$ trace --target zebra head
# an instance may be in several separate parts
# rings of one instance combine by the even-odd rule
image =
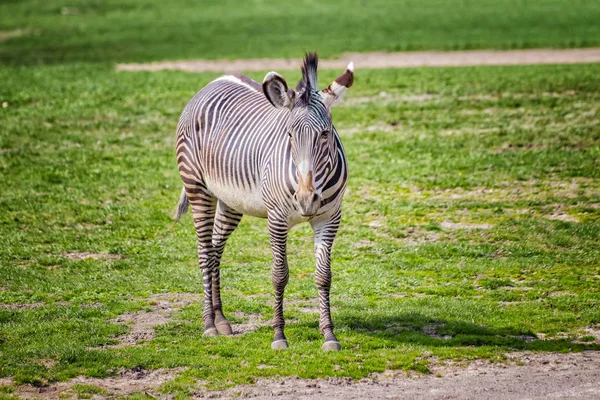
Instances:
[[[294,178],[297,182],[297,189],[294,196],[300,212],[304,216],[314,216],[320,207],[322,199],[322,191],[327,181],[327,177],[331,171],[337,159],[337,147],[330,109],[333,104],[340,100],[344,92],[354,83],[354,64],[350,63],[345,72],[323,90],[318,91],[317,74],[318,58],[316,53],[307,53],[302,68],[302,78],[298,84],[295,91],[289,89],[284,78],[276,72],[271,72],[266,75],[262,85],[265,96],[274,107],[288,109],[290,113],[286,128],[290,142]]]

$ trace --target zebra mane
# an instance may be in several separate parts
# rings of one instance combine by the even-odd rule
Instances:
[[[301,68],[302,72],[302,78],[296,87],[296,91],[299,95],[300,104],[305,106],[309,103],[312,92],[318,90],[317,72],[318,62],[318,56],[316,52],[312,53],[307,52],[305,55],[303,65]]]

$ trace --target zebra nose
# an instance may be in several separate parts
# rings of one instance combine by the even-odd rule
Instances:
[[[320,197],[318,193],[315,192],[312,197],[312,202],[313,204],[316,203],[320,202],[321,197]]]
[[[302,216],[311,216],[315,214],[320,207],[321,201],[321,196],[317,192],[313,191],[304,191],[300,192],[296,192],[294,195],[294,198],[298,206],[299,211]]]

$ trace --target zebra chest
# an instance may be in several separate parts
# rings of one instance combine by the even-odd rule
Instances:
[[[235,187],[234,186],[208,182],[208,186],[211,191],[218,199],[222,201],[230,207],[242,214],[263,218],[267,218],[267,209],[264,203],[261,192],[260,187],[251,188]]]

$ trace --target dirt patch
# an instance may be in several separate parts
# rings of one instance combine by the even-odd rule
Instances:
[[[200,295],[191,293],[165,293],[151,296],[148,300],[149,304],[149,310],[145,310],[132,313],[127,312],[110,322],[131,324],[131,329],[129,333],[115,337],[119,342],[118,344],[106,346],[112,348],[137,345],[144,341],[152,340],[155,336],[154,327],[170,322],[172,314],[176,311],[193,303],[200,302]]]
[[[0,304],[0,309],[19,310],[25,310],[38,308],[45,305],[44,303],[24,303],[20,304]]]
[[[493,51],[489,50],[477,51],[435,52],[408,52],[386,53],[381,52],[344,54],[340,58],[320,60],[319,66],[324,69],[344,69],[351,60],[360,68],[386,68],[452,66],[483,65],[549,64],[582,63],[600,62],[600,49],[594,48],[586,49],[544,49]],[[180,70],[194,72],[228,72],[251,71],[284,70],[297,70],[301,64],[301,59],[239,59],[237,60],[190,60],[157,62],[144,64],[118,64],[117,69],[123,71],[141,71]]]
[[[345,128],[339,131],[340,134],[345,135],[359,134],[368,133],[402,133],[403,124],[396,124],[394,125],[390,124],[377,123],[367,126],[362,126]]]
[[[549,205],[543,210],[544,214],[543,216],[548,219],[557,221],[570,222],[578,223],[579,219],[572,215],[567,212],[567,207],[563,204],[554,203]]]
[[[14,383],[13,379],[11,377],[8,377],[4,378],[0,378],[0,387],[5,386],[9,386],[9,387],[13,385]]]
[[[472,128],[466,127],[460,129],[440,130],[439,133],[440,136],[466,135],[477,135],[493,133],[497,133],[502,130],[499,128]]]
[[[506,362],[492,362],[488,360],[447,361],[443,362],[426,354],[422,358],[430,361],[431,374],[422,374],[393,370],[373,374],[357,382],[349,378],[332,377],[323,379],[300,379],[296,377],[261,379],[254,385],[241,385],[222,391],[209,391],[201,389],[194,392],[194,398],[230,398],[249,397],[259,399],[275,397],[297,399],[318,399],[322,398],[337,399],[472,399],[477,398],[494,399],[540,399],[555,398],[598,399],[600,394],[600,351],[586,351],[581,353],[540,353],[520,352],[506,354]],[[78,377],[66,382],[61,382],[39,387],[24,385],[14,387],[14,395],[24,399],[54,399],[76,396],[74,385],[91,385],[101,389],[102,395],[96,398],[124,396],[136,393],[144,393],[157,398],[156,390],[159,386],[171,380],[184,370],[183,368],[150,370],[141,369],[121,370],[115,378],[96,378]],[[13,386],[12,378],[0,378],[0,386]],[[260,369],[273,368],[269,365],[261,364]]]
[[[59,382],[40,387],[33,386],[28,384],[19,386],[15,388],[13,394],[23,399],[47,399],[78,398],[74,386],[79,385],[91,385],[99,388],[102,393],[101,395],[96,395],[92,398],[111,398],[129,395],[136,393],[144,393],[155,398],[158,397],[153,394],[159,386],[171,380],[176,377],[178,373],[184,370],[183,368],[178,368],[174,369],[161,369],[149,371],[143,369],[121,370],[116,377],[110,378],[92,378],[80,376],[67,382]]]
[[[60,307],[67,307],[71,306],[71,302],[66,302],[46,303],[39,302],[35,303],[30,303],[0,304],[0,309],[21,310],[27,310],[34,309],[45,306],[52,306],[52,305]],[[83,308],[97,308],[101,306],[101,303],[94,303],[92,304],[84,304],[80,306]]]
[[[439,329],[443,328],[443,324],[439,325],[427,325],[422,328],[422,331],[427,335],[435,339],[442,340],[448,340],[452,338],[452,336],[450,335],[443,335],[438,334],[438,329]]]
[[[292,299],[288,300],[285,304],[289,307],[290,310],[296,310],[304,314],[320,314],[320,308],[318,296],[313,298],[305,299]],[[332,313],[337,312],[337,307],[330,304],[330,309]],[[294,320],[290,320],[290,323],[294,323]],[[342,300],[340,297],[336,300]]]
[[[348,378],[334,378],[307,380],[295,378],[271,379],[261,379],[254,385],[243,385],[221,392],[210,392],[196,393],[195,398],[227,398],[250,397],[259,399],[276,397],[298,399],[390,399],[503,399],[536,399],[559,398],[596,399],[600,397],[600,352],[589,352],[566,354],[546,353],[542,354],[522,353],[507,354],[507,363],[492,363],[487,360],[475,360],[470,362],[438,364],[431,367],[433,373],[428,375],[408,374],[402,371],[386,371],[355,382]]]
[[[403,244],[407,246],[418,246],[423,244],[437,242],[441,241],[444,237],[443,233],[436,231],[432,231],[424,229],[420,227],[410,227],[403,230],[402,235],[405,237],[397,237],[398,242]]]
[[[440,98],[440,95],[428,94],[400,95],[381,91],[377,96],[365,96],[348,99],[341,103],[342,107],[359,105],[364,104],[370,104],[375,102],[379,105],[391,103],[414,103],[412,102],[420,103],[435,100]]]
[[[454,240],[460,231],[471,231],[478,230],[482,231],[492,229],[495,225],[488,223],[462,222],[442,221],[439,225],[435,223],[430,226],[421,225],[417,226],[410,226],[400,230],[396,228],[384,229],[385,223],[382,217],[369,222],[369,228],[379,236],[387,237],[389,239],[394,239],[399,243],[408,246],[417,246],[428,243],[443,241]],[[373,242],[366,240],[361,240],[353,245],[358,250],[365,251],[378,252],[378,250]],[[428,198],[428,195],[423,196],[418,189],[414,189],[420,197],[424,197]]]
[[[509,142],[507,142],[494,149],[494,153],[499,154],[504,153],[509,151],[526,150],[540,150],[547,149],[550,147],[545,144],[531,144],[531,143],[523,145],[515,145]]]
[[[235,335],[241,335],[252,332],[256,331],[259,327],[271,326],[272,322],[271,320],[263,320],[261,314],[248,314],[240,311],[236,311],[231,314],[237,318],[246,319],[246,322],[242,323],[234,324],[232,322],[232,329]]]
[[[75,260],[96,259],[94,260],[101,259],[106,259],[110,260],[123,259],[125,256],[118,254],[101,253],[79,252],[74,252],[72,253],[63,253],[62,256],[71,259]]]
[[[17,30],[5,31],[0,31],[0,43],[2,43],[14,38],[29,35],[31,32],[27,30],[19,29],[15,29]]]
[[[233,323],[231,324],[234,336],[242,335],[253,332],[262,327],[272,327],[272,319],[263,320],[263,315],[259,314],[248,314],[240,311],[237,311],[230,314],[238,318],[242,318],[247,320],[243,323]],[[298,320],[293,318],[286,318],[286,324],[288,325],[298,323]],[[287,308],[291,304],[287,300],[284,304],[284,308],[291,309],[291,307]],[[303,312],[301,307],[297,308],[299,311]],[[316,312],[318,313],[318,308]]]
[[[546,217],[545,218],[552,220],[562,221],[567,222],[580,222],[577,218],[562,211],[560,212],[553,213],[549,215],[544,216]]]
[[[371,241],[371,240],[366,239],[362,239],[357,242],[353,243],[352,246],[353,247],[357,249],[367,249],[373,247],[377,245],[376,243]]]
[[[585,328],[584,331],[587,336],[590,336],[594,338],[593,340],[586,341],[583,343],[592,344],[600,344],[600,324],[599,324],[592,327]]]
[[[531,200],[542,201],[553,199],[575,199],[579,197],[593,197],[597,192],[593,181],[588,178],[575,178],[569,181],[546,180],[540,181],[533,179],[526,181],[515,181],[497,182],[494,187],[479,187],[468,190],[458,187],[450,189],[421,190],[417,188],[411,192],[410,200],[437,200],[441,199],[458,200],[472,200],[492,202],[519,201]],[[567,208],[562,204],[554,204],[546,214],[550,214],[560,212]],[[530,210],[522,209],[520,213],[530,213]]]
[[[55,365],[56,367],[57,362],[56,360],[50,359],[40,359],[39,362],[44,367],[49,369],[54,368]]]
[[[457,223],[448,221],[443,221],[440,225],[443,229],[454,230],[459,230],[464,229],[468,230],[477,229],[490,229],[494,226],[492,224],[482,223],[460,223],[462,222]]]

